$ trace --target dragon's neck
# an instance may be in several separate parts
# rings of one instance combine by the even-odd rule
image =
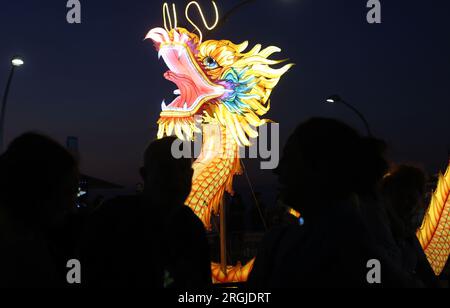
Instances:
[[[229,131],[218,123],[208,124],[202,126],[203,141],[202,150],[198,158],[193,165],[194,173],[191,193],[186,201],[188,205],[202,221],[207,229],[211,229],[211,214],[219,214],[219,205],[226,191],[233,195],[232,183],[234,175],[240,173],[241,170],[239,160],[239,147]]]

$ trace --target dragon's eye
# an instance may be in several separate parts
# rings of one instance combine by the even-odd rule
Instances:
[[[205,66],[209,69],[215,69],[219,67],[218,63],[213,58],[208,56],[208,57],[205,58],[203,62]]]

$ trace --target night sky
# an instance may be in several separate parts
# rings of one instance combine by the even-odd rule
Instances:
[[[297,64],[282,80],[272,95],[272,108],[267,117],[279,123],[283,142],[298,123],[312,116],[337,117],[363,131],[364,127],[358,118],[342,106],[333,106],[322,103],[328,95],[338,93],[361,110],[366,116],[376,136],[389,141],[390,157],[397,162],[415,162],[433,174],[446,166],[450,144],[450,2],[443,0],[418,1],[382,0],[382,25],[369,25],[366,20],[366,0],[258,0],[238,11],[215,35],[215,39],[228,39],[238,43],[248,39],[251,44],[275,45],[284,49],[278,58],[289,58]],[[27,64],[16,72],[10,96],[6,127],[7,142],[22,133],[31,130],[42,132],[62,142],[69,136],[79,136],[83,172],[131,187],[139,181],[138,170],[145,145],[156,136],[156,125],[162,99],[171,99],[174,85],[164,79],[162,73],[168,69],[160,62],[150,41],[142,41],[150,28],[162,25],[161,0],[82,0],[82,25],[71,25],[66,22],[66,0],[15,0],[0,2],[0,92],[4,88],[9,70],[9,60],[15,54],[22,54]],[[271,171],[262,171],[252,168],[251,175],[257,187],[271,185],[273,178]],[[239,2],[234,0],[216,0],[222,13]],[[185,1],[176,1],[181,10]],[[201,1],[209,9],[209,1]]]

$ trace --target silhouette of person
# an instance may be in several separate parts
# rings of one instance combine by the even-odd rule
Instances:
[[[401,272],[403,267],[401,256],[401,250],[395,240],[391,230],[389,217],[384,203],[380,195],[380,186],[383,178],[388,171],[389,165],[385,157],[387,146],[383,141],[373,138],[362,138],[360,144],[360,151],[358,157],[362,172],[358,181],[359,185],[356,191],[358,198],[359,209],[363,222],[369,233],[372,241],[373,248],[380,254],[384,261],[385,265],[390,267],[392,271],[396,271]],[[412,284],[414,284],[414,278],[409,276]]]
[[[370,287],[367,278],[368,271],[367,264],[369,260],[376,259],[382,261],[382,256],[374,246],[373,240],[361,215],[359,193],[370,190],[374,184],[375,175],[369,176],[364,173],[371,169],[367,159],[368,139],[360,136],[355,130],[336,120],[320,118],[313,118],[299,126],[287,142],[277,173],[279,177],[281,202],[299,212],[304,219],[304,224],[287,226],[276,228],[267,234],[259,250],[254,267],[249,279],[249,286],[258,288],[297,287]],[[384,271],[391,269],[382,267],[383,285],[403,283],[403,275]]]
[[[191,159],[175,159],[172,154],[172,145],[177,138],[168,137],[151,143],[145,153],[144,165],[141,169],[141,175],[144,181],[144,197],[158,208],[159,215],[164,222],[164,231],[163,238],[167,260],[165,268],[167,274],[173,279],[173,283],[168,285],[172,287],[186,289],[207,287],[211,285],[212,278],[208,244],[205,229],[201,221],[190,208],[184,205],[191,189],[193,172]]]
[[[193,172],[190,159],[175,159],[170,151],[175,138],[170,137],[152,142],[145,151],[144,164],[140,171],[144,184],[143,193],[135,196],[120,197],[105,203],[93,214],[88,225],[87,239],[88,245],[86,249],[87,275],[90,286],[102,286],[106,287],[123,286],[195,288],[209,286],[211,282],[209,251],[205,230],[201,222],[184,203],[190,191]]]
[[[425,202],[426,186],[426,174],[421,170],[411,166],[402,165],[397,167],[384,178],[382,185],[382,193],[387,207],[393,233],[396,241],[402,252],[402,263],[405,270],[412,275],[424,283],[426,287],[438,287],[438,282],[416,235],[417,231],[420,227],[424,218],[427,207]]]
[[[65,285],[66,262],[74,257],[74,233],[66,228],[68,217],[76,211],[76,199],[78,188],[78,168],[77,163],[67,150],[53,140],[35,133],[26,133],[13,141],[0,159],[0,286],[15,287],[52,287]]]

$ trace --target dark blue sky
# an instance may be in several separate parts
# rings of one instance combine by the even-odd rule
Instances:
[[[236,13],[214,36],[238,42],[249,40],[251,44],[275,45],[284,49],[279,58],[288,57],[298,65],[284,77],[272,95],[272,109],[268,117],[280,123],[283,141],[298,123],[312,116],[338,117],[362,130],[361,122],[350,112],[342,107],[323,104],[324,97],[338,92],[365,113],[375,134],[389,142],[391,157],[397,161],[417,162],[433,173],[445,166],[450,140],[450,2],[443,0],[418,1],[396,0],[381,0],[383,19],[382,25],[369,25],[366,21],[366,0],[259,0]],[[66,0],[15,0],[0,2],[0,88],[2,92],[8,74],[10,57],[18,52],[25,57],[26,65],[16,74],[10,98],[7,119],[7,141],[28,130],[41,131],[63,142],[68,135],[78,135],[83,156],[82,169],[89,174],[131,186],[138,181],[137,171],[145,145],[154,138],[162,99],[171,97],[173,86],[161,76],[166,69],[158,60],[152,44],[142,40],[148,30],[162,24],[160,0],[82,0],[82,25],[66,24]],[[257,186],[273,182],[271,171],[252,171]],[[239,1],[217,0],[222,13]]]

